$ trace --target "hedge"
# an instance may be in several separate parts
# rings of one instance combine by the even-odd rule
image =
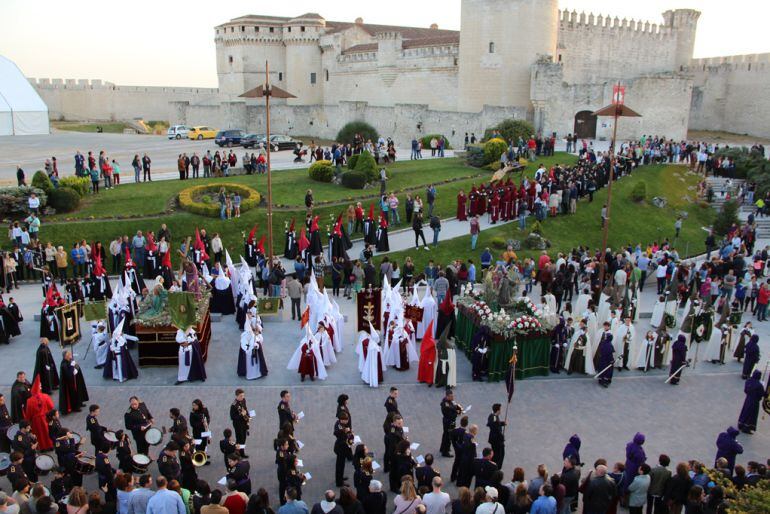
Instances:
[[[53,184],[48,176],[45,171],[39,170],[34,173],[31,185],[36,188],[43,190],[46,194],[50,194],[50,193],[54,188]]]
[[[493,127],[486,129],[484,136],[485,141],[490,138],[494,130],[498,131],[503,139],[506,141],[513,141],[514,145],[518,143],[519,137],[525,141],[535,133],[534,128],[531,123],[525,120],[509,118],[509,119],[504,120]]]
[[[89,194],[91,187],[91,183],[90,179],[84,177],[69,176],[59,179],[59,187],[67,187],[72,189],[78,193],[81,198]]]
[[[348,123],[341,128],[337,135],[336,141],[345,144],[352,144],[354,140],[355,135],[359,134],[363,137],[363,141],[371,140],[372,142],[376,142],[379,136],[375,128],[366,122],[358,121],[354,121]]]
[[[444,148],[446,150],[451,149],[451,146],[447,137],[446,137],[441,134],[429,134],[422,137],[421,140],[424,150],[430,150],[430,143],[431,139],[436,138],[438,142],[443,136],[445,141]]]
[[[49,205],[55,209],[58,213],[66,213],[76,210],[80,203],[81,197],[79,193],[70,187],[60,186],[51,192],[49,199]]]
[[[41,210],[47,204],[48,196],[43,190],[38,188],[27,186],[15,187],[17,186],[9,186],[7,187],[0,187],[0,213],[3,217],[15,215],[26,214],[29,210],[28,203],[28,199],[31,193],[35,193],[40,201],[40,206]]]
[[[347,167],[352,170],[355,169],[359,156],[359,154],[352,154],[347,160]]]
[[[490,164],[498,161],[503,153],[507,151],[508,145],[503,139],[495,138],[486,142],[483,147],[484,159],[484,164]]]
[[[228,195],[237,191],[241,197],[241,213],[245,212],[258,206],[261,199],[260,193],[252,188],[241,184],[229,183],[211,183],[211,184],[195,186],[183,190],[178,194],[178,199],[180,207],[185,210],[192,213],[212,217],[219,217],[220,213],[220,207],[218,203],[197,201],[196,197],[206,193],[218,193],[223,186]]]
[[[343,173],[341,177],[341,182],[343,186],[352,189],[363,189],[368,181],[365,173],[361,171],[354,170],[350,170]]]
[[[359,154],[354,170],[365,173],[368,182],[375,180],[378,175],[377,164],[373,156],[366,150]]]
[[[320,160],[312,164],[309,168],[309,175],[311,179],[321,182],[331,182],[334,176],[334,168],[332,165],[331,161],[325,160]]]

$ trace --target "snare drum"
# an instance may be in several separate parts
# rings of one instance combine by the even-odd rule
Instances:
[[[118,443],[118,441],[117,437],[115,433],[111,431],[105,431],[103,435],[104,440],[109,444],[110,448],[112,448],[116,447]]]
[[[75,445],[80,445],[82,439],[81,435],[75,432],[72,432],[72,440]]]
[[[146,473],[151,462],[151,458],[146,455],[142,454],[136,454],[132,456],[132,464],[133,472],[140,475]]]
[[[82,475],[87,475],[92,474],[95,470],[95,458],[91,457],[78,457],[75,462],[74,467],[76,472]]]
[[[38,455],[35,459],[35,464],[39,474],[42,475],[47,475],[55,466],[55,461],[51,456],[44,454]]]
[[[150,445],[157,445],[161,443],[163,435],[161,430],[155,427],[150,427],[145,433],[145,441]]]
[[[6,476],[9,468],[11,464],[10,457],[8,453],[0,453],[0,476]]]
[[[9,427],[6,432],[6,436],[9,441],[13,441],[14,438],[19,430],[19,426],[18,424],[14,424]]]

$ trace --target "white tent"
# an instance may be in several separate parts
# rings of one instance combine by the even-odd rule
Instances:
[[[46,105],[15,63],[0,55],[0,135],[21,135],[50,134],[48,114],[48,109]]]

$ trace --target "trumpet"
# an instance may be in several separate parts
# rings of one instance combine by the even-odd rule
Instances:
[[[192,456],[192,462],[195,467],[199,467],[203,466],[207,463],[208,459],[208,455],[203,451],[195,451]]]

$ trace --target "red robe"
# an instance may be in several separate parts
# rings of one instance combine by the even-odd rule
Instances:
[[[417,376],[418,382],[425,383],[432,386],[434,379],[435,364],[437,356],[435,345],[435,340],[432,335],[433,331],[433,321],[431,321],[427,328],[421,344],[420,356]]]
[[[491,196],[490,205],[491,221],[494,225],[498,220],[500,212],[499,209],[500,201],[498,195],[496,191],[494,191]]]
[[[314,378],[318,375],[317,370],[317,364],[315,354],[312,352],[310,344],[306,342],[302,346],[300,360],[298,368],[298,371],[301,376],[306,376]]]
[[[24,411],[24,418],[30,423],[31,429],[37,438],[38,444],[37,451],[47,451],[52,450],[54,446],[52,441],[49,436],[46,414],[54,408],[54,404],[50,396],[41,391],[39,376],[34,381],[31,391],[31,395],[27,401]]]
[[[469,216],[475,216],[478,203],[478,193],[475,186],[473,186],[469,194]]]
[[[466,221],[467,219],[466,210],[467,196],[463,193],[459,193],[457,197],[457,221]]]

